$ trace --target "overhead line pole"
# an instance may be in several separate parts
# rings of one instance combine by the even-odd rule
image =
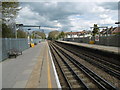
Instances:
[[[39,30],[41,26],[31,25],[23,25],[23,27],[39,27]]]

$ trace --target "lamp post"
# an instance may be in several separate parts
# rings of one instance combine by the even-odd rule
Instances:
[[[29,27],[28,31],[29,35],[28,36],[28,42],[31,43],[30,31],[31,29]]]
[[[23,27],[23,24],[15,24],[15,36],[17,40],[17,30],[21,27]]]
[[[18,35],[17,30],[19,30],[19,28],[18,28],[16,28],[16,36],[15,34],[16,40],[18,38],[17,33]]]
[[[15,23],[15,38],[17,39],[17,28],[16,27],[17,27]]]
[[[117,23],[119,28],[120,26],[120,22],[115,22],[116,25]]]
[[[115,22],[115,24],[120,24],[120,22]]]

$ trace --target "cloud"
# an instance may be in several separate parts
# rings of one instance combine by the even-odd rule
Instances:
[[[36,12],[33,12],[30,8],[29,6],[25,6],[25,7],[21,9],[18,16],[16,21],[19,23],[30,24],[34,25],[39,22],[37,19],[39,16],[40,15]]]
[[[105,9],[116,10],[118,10],[118,2],[103,2],[98,5],[101,6]]]
[[[104,14],[98,15],[101,17],[99,18],[105,19],[103,18],[108,18],[108,15]]]
[[[89,30],[91,26],[96,23],[100,25],[106,24],[107,25],[114,25],[114,22],[118,20],[118,13],[117,9],[115,5],[118,3],[114,2],[116,3],[106,2],[31,2],[25,2],[21,3],[22,10],[21,10],[17,19],[17,21],[24,24],[35,25],[41,25],[41,27],[48,27],[46,28],[41,28],[44,29],[48,34],[48,32],[53,30],[66,31],[72,31],[70,30],[77,31],[86,29]]]
[[[115,23],[116,21],[111,19],[111,17],[105,19],[103,19],[98,22],[100,24],[110,24],[110,25]]]
[[[99,6],[95,6],[92,10],[93,13],[98,13],[109,12],[109,9],[104,9],[103,7]]]
[[[58,28],[53,28],[45,27],[41,27],[41,29],[50,30],[51,31],[58,30]]]

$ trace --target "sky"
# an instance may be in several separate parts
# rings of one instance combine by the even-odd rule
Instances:
[[[115,22],[119,21],[118,20],[118,2],[21,2],[20,5],[21,9],[19,12],[18,17],[17,15],[16,21],[17,23],[21,23],[25,25],[40,25],[41,27],[41,29],[40,30],[37,28],[32,28],[32,30],[36,30],[38,31],[42,30],[43,29],[45,33],[49,33],[50,31],[59,30],[57,31],[73,32],[85,30],[91,30],[90,26],[91,27],[93,27],[94,24],[98,24],[100,26],[105,26],[112,27],[110,26],[116,27]]]

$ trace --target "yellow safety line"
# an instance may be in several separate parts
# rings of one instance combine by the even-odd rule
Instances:
[[[47,53],[47,58],[48,70],[48,88],[52,88],[51,77],[50,70],[50,66],[48,58],[48,51]]]

